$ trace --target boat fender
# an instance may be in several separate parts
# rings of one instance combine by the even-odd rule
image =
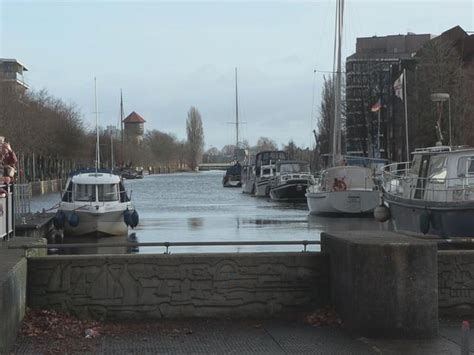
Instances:
[[[427,234],[430,228],[431,220],[431,215],[427,212],[422,212],[420,216],[420,230],[423,234]]]
[[[132,221],[131,217],[132,213],[128,208],[124,211],[123,215],[124,223],[128,226],[130,226],[132,222]]]
[[[379,222],[386,222],[390,217],[390,212],[389,208],[384,205],[378,205],[374,210],[374,218]]]
[[[131,222],[130,226],[133,228],[134,228],[138,225],[139,221],[139,216],[137,211],[135,209],[131,214]]]
[[[79,224],[79,217],[77,213],[73,212],[69,217],[68,222],[71,227],[77,227]]]
[[[66,216],[64,212],[60,211],[58,211],[53,218],[53,224],[56,229],[60,229],[63,228],[66,221]]]

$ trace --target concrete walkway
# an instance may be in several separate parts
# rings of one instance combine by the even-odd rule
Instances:
[[[17,339],[12,354],[66,354],[172,354],[341,354],[460,354],[460,324],[443,322],[441,326],[440,336],[433,340],[377,340],[358,337],[347,333],[340,328],[316,327],[300,323],[277,320],[256,321],[252,320],[204,320],[172,321],[168,320],[150,323],[118,323],[114,332],[107,331],[96,338],[72,338],[49,340],[40,337],[32,338],[24,337]],[[471,351],[474,350],[474,330],[471,336]]]

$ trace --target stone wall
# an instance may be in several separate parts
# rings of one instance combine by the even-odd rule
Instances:
[[[474,250],[450,250],[448,251],[438,251],[438,274],[439,296],[439,309],[440,315],[447,316],[474,316]]]
[[[280,313],[308,307],[320,307],[329,303],[327,257],[320,253],[303,253],[194,254],[152,255],[56,256],[30,258],[28,262],[28,305],[33,308],[53,308],[68,311],[80,316],[106,318],[137,318],[220,317],[252,317],[273,316]]]
[[[22,238],[19,240],[15,238],[7,242],[0,242],[0,354],[8,354],[11,346],[14,342],[18,330],[25,313],[26,306],[27,284],[27,261],[24,255],[24,250],[18,249],[8,249],[8,246],[28,244],[44,244],[45,240],[40,240],[33,238]],[[45,249],[29,249],[29,255],[44,255]]]

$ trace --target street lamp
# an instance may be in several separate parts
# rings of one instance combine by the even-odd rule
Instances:
[[[438,127],[441,138],[441,132],[440,121],[439,123],[441,116],[441,106],[442,102],[448,101],[448,105],[449,125],[449,146],[452,146],[452,142],[451,123],[451,114],[450,95],[447,93],[435,93],[431,94],[431,101],[433,102],[437,102],[439,112]]]

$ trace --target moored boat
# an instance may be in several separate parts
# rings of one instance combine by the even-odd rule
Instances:
[[[223,187],[240,187],[242,186],[241,177],[242,167],[238,161],[232,165],[232,166],[227,169],[222,181]]]
[[[305,197],[306,190],[311,180],[311,176],[308,163],[297,161],[281,161],[276,163],[275,176],[270,189],[270,199],[277,201],[306,201],[306,195]]]
[[[466,147],[434,146],[429,148],[417,149],[413,154],[413,159],[410,164],[402,163],[387,165],[384,169],[382,177],[383,203],[388,210],[379,220],[390,218],[396,230],[435,235],[443,237],[474,237],[474,148]]]
[[[92,235],[122,235],[127,233],[128,226],[135,227],[138,223],[138,214],[127,195],[120,177],[106,170],[91,169],[76,172],[69,177],[57,212],[53,221],[56,227],[63,229],[67,236]]]
[[[275,167],[277,162],[281,160],[287,160],[287,156],[286,152],[282,151],[275,151],[264,151],[257,153],[255,160],[255,196],[260,197],[264,197],[269,196],[271,184],[273,180],[275,172]]]
[[[357,166],[335,166],[322,172],[320,180],[318,184],[312,185],[307,189],[306,195],[309,209],[311,214],[364,214],[371,213],[377,206],[379,202],[379,192],[373,178],[372,170],[368,168]]]

